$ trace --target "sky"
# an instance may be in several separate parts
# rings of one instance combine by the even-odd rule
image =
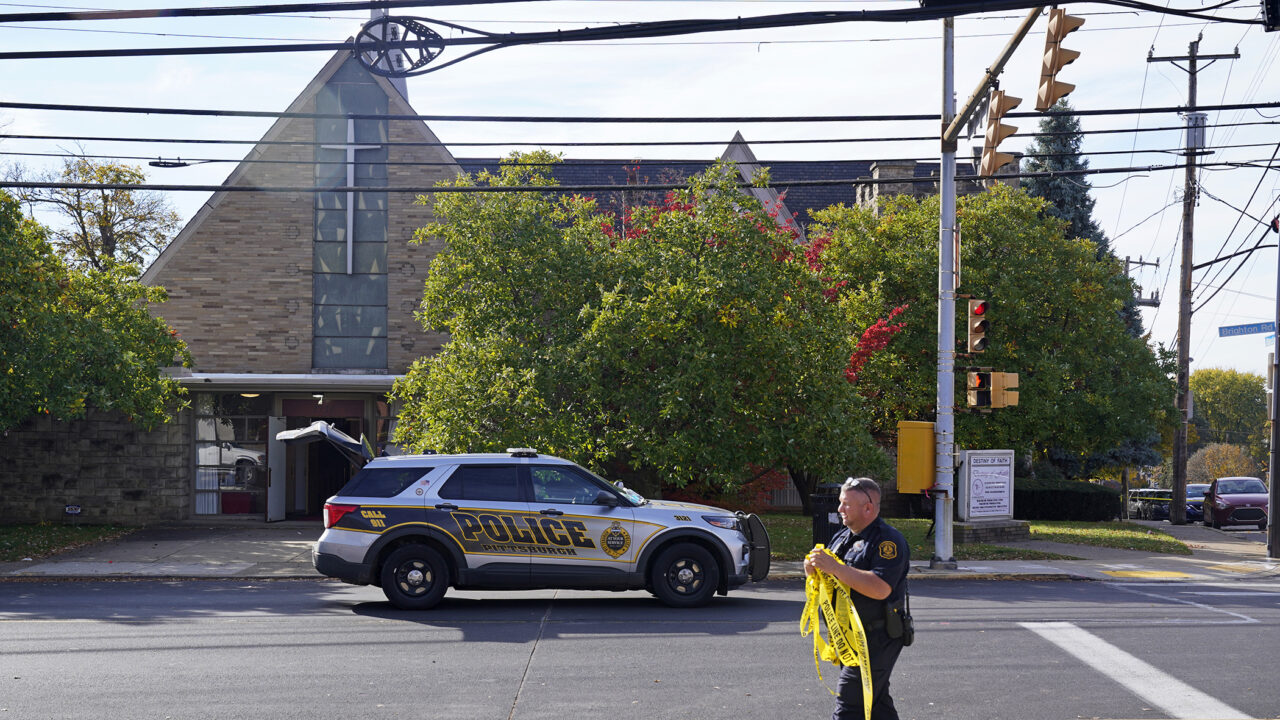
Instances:
[[[420,114],[559,116],[808,116],[940,113],[942,105],[942,20],[905,23],[860,23],[732,32],[638,41],[541,45],[500,49],[408,80],[409,101]],[[1184,56],[1198,37],[1200,54],[1240,54],[1240,59],[1201,63],[1197,86],[1200,105],[1280,102],[1280,31],[1081,2],[1067,7],[1087,22],[1063,44],[1083,54],[1058,77],[1077,86],[1067,99],[1079,110],[1186,106],[1188,90],[1186,63],[1148,62],[1148,56]],[[327,52],[102,59],[2,60],[3,101],[277,111],[285,109],[331,55]],[[1122,131],[1084,136],[1085,151],[1093,168],[1141,168],[1132,172],[1091,175],[1096,218],[1119,257],[1156,264],[1130,267],[1144,297],[1159,296],[1160,304],[1140,311],[1152,344],[1174,348],[1177,326],[1184,170],[1145,168],[1183,163],[1183,119],[1175,113],[1081,117],[1083,129]],[[884,142],[880,138],[935,134],[938,121],[919,122],[655,125],[583,125],[430,122],[445,144],[472,141],[539,142],[570,157],[715,158],[737,130],[749,140],[859,138],[860,143],[754,146],[760,160],[913,158],[937,162],[938,141]],[[223,18],[171,18],[85,22],[0,23],[0,51],[344,41],[359,30],[369,11]],[[806,2],[788,0],[728,1],[584,0],[391,10],[391,14],[448,21],[494,32],[525,32],[677,18],[729,18],[814,10],[884,9],[917,6],[900,0]],[[1273,340],[1261,333],[1220,338],[1218,328],[1275,320],[1278,250],[1269,248],[1193,273],[1192,369],[1219,367],[1264,375]],[[1194,263],[1203,263],[1254,245],[1280,208],[1280,166],[1202,169],[1194,222]],[[272,121],[0,109],[0,133],[257,140]],[[220,184],[250,147],[84,141],[79,149],[140,165],[155,183]],[[1265,166],[1280,147],[1280,108],[1209,112],[1206,162],[1255,162]],[[963,104],[1026,13],[1012,10],[957,18],[954,91]],[[1005,68],[1000,87],[1024,100],[1016,112],[1033,111],[1046,23],[1042,16]],[[0,163],[20,162],[31,168],[58,166],[61,159],[19,154],[76,151],[76,142],[0,137]],[[695,147],[557,148],[553,143],[584,140],[707,140],[716,144]],[[0,15],[45,9],[119,9],[196,6],[178,1],[67,6],[0,2]],[[208,199],[208,193],[176,192],[169,197],[185,221]],[[225,159],[169,170],[146,166],[148,158]],[[1243,0],[1219,13],[1222,17],[1260,17],[1260,2]],[[510,148],[457,148],[455,157],[504,155]],[[1036,117],[1008,120],[1025,133],[1037,129]],[[1031,139],[1013,136],[1000,149],[1022,151]],[[980,137],[961,141],[961,155],[969,154]],[[454,46],[437,63],[464,54]]]

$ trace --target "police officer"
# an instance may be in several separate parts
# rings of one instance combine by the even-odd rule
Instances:
[[[898,715],[889,691],[889,677],[903,647],[901,613],[909,564],[909,548],[902,534],[879,518],[881,491],[876,482],[868,478],[848,478],[842,486],[838,511],[846,527],[835,534],[828,549],[844,563],[822,552],[811,552],[804,561],[806,575],[817,569],[836,577],[850,588],[850,596],[862,622],[866,634],[873,689],[871,720],[898,720]],[[842,667],[837,688],[837,698],[833,720],[864,720],[862,687],[859,667]]]

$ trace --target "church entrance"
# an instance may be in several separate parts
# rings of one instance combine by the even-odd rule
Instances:
[[[320,520],[324,502],[348,482],[356,470],[341,453],[326,442],[316,442],[304,444],[284,446],[286,454],[286,485],[285,518],[292,520]],[[311,398],[282,398],[281,403],[286,429],[303,428],[318,420],[325,421],[351,437],[357,438],[366,433],[365,409],[366,401],[362,398],[331,399],[327,397]]]

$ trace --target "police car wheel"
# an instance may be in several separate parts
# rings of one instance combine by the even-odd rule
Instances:
[[[449,583],[449,568],[438,552],[424,545],[412,544],[399,547],[388,556],[381,569],[381,586],[388,600],[399,608],[409,610],[423,610],[431,608],[443,598]]]
[[[709,602],[717,589],[719,576],[718,566],[712,554],[702,547],[691,543],[680,543],[666,549],[657,556],[650,569],[650,580],[653,593],[667,606],[684,608],[701,606]]]

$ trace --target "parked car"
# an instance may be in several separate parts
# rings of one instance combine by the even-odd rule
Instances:
[[[1210,486],[1209,484],[1201,483],[1194,483],[1186,485],[1186,522],[1200,522],[1203,518],[1203,502],[1205,494]]]
[[[368,463],[324,507],[325,530],[313,550],[313,563],[320,573],[349,583],[379,586],[391,602],[401,609],[427,609],[439,603],[448,588],[496,590],[546,588],[612,590],[647,589],[669,607],[695,607],[748,582],[764,580],[770,567],[770,541],[758,516],[688,503],[647,499],[619,484],[610,483],[572,462],[521,447],[499,454],[414,455],[372,458],[366,446],[319,422],[308,428],[279,433],[282,442],[305,442],[323,439]]]
[[[1269,507],[1268,489],[1261,479],[1254,477],[1223,477],[1213,481],[1204,496],[1203,507],[1203,523],[1207,526],[1219,528],[1225,525],[1238,525],[1245,524],[1256,525],[1261,530],[1266,530]]]
[[[1146,520],[1162,520],[1168,518],[1168,510],[1171,494],[1168,489],[1158,488],[1141,488],[1130,491],[1129,506],[1129,517]]]

